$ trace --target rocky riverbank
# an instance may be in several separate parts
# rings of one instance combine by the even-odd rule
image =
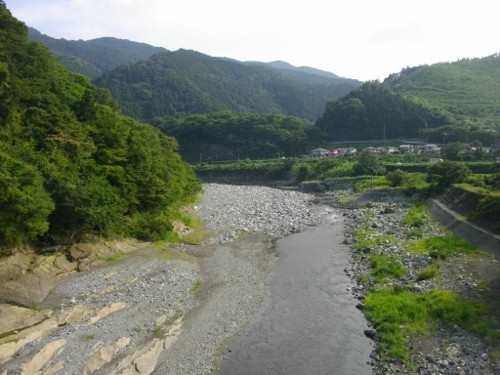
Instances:
[[[352,232],[369,217],[373,220],[373,228],[382,233],[390,232],[402,240],[412,234],[402,223],[402,218],[407,209],[404,202],[392,198],[384,202],[360,202],[341,206],[336,204],[338,196],[334,193],[322,194],[320,201],[325,205],[316,205],[317,196],[263,187],[205,184],[203,198],[196,213],[205,220],[212,235],[204,245],[135,244],[127,247],[128,255],[114,256],[123,253],[117,250],[76,271],[78,265],[53,256],[50,261],[71,274],[60,271],[48,297],[28,308],[0,305],[0,374],[151,374],[215,374],[229,339],[244,329],[258,310],[267,291],[266,283],[276,259],[272,240],[317,224],[334,215],[342,217],[346,225],[346,243],[353,244]],[[411,359],[420,374],[497,374],[490,347],[477,337],[458,328],[442,326],[431,338],[413,338],[412,343],[415,353]],[[380,244],[372,251],[399,254],[412,272],[408,277],[414,288],[426,291],[439,282],[440,287],[470,295],[478,291],[478,286],[493,286],[498,274],[497,264],[486,258],[483,263],[463,264],[464,269],[445,268],[442,277],[434,281],[418,281],[411,279],[426,263],[426,259],[405,254],[401,247],[394,243]],[[345,270],[354,280],[353,294],[362,301],[369,285],[358,283],[360,275],[371,272],[369,260],[363,252],[354,252],[353,264]],[[394,362],[383,362],[374,351],[371,360],[375,374],[391,374],[412,373],[409,368]],[[33,271],[28,270],[7,275],[2,281],[2,286],[22,280]],[[425,233],[442,233],[439,225],[430,219]],[[14,315],[21,315],[19,309],[29,313],[29,320],[22,322],[10,319]],[[49,257],[33,261],[32,270],[49,261]]]
[[[208,184],[204,186],[204,197],[198,209],[199,216],[205,219],[213,236],[202,246],[151,244],[142,244],[122,257],[120,251],[102,257],[90,256],[97,260],[76,273],[78,261],[66,267],[69,275],[61,271],[58,277],[45,284],[52,289],[47,298],[27,309],[4,304],[0,308],[0,374],[148,374],[153,372],[179,374],[207,374],[216,372],[218,360],[228,339],[245,327],[258,308],[266,292],[266,281],[276,259],[272,246],[272,238],[283,236],[319,222],[325,214],[332,214],[332,210],[320,210],[311,203],[314,196],[263,187],[245,187]],[[2,283],[11,286],[8,297],[13,298],[16,286],[20,289],[22,281],[31,282],[30,270],[19,268],[19,272],[7,274]],[[61,262],[60,257],[52,255],[48,258],[32,260],[32,269],[37,269],[37,280],[48,278],[46,270]],[[29,317],[26,321],[13,321],[8,319],[12,314]],[[45,267],[35,267],[39,262]],[[31,259],[34,255],[24,254]]]
[[[472,300],[486,303],[497,326],[500,318],[498,301],[500,296],[500,266],[492,254],[482,253],[471,256],[463,255],[455,255],[439,261],[439,274],[431,278],[420,277],[422,271],[430,266],[434,259],[427,254],[418,254],[407,252],[405,242],[428,237],[449,235],[446,229],[429,214],[418,228],[405,224],[405,217],[408,212],[409,204],[403,201],[395,203],[391,196],[386,196],[382,201],[376,202],[367,201],[361,197],[353,210],[346,210],[339,206],[349,228],[346,232],[346,242],[356,247],[355,231],[363,226],[367,226],[367,239],[378,237],[385,240],[377,241],[370,241],[370,246],[362,251],[354,251],[352,268],[344,270],[358,283],[353,292],[360,301],[361,309],[368,289],[374,286],[374,280],[367,277],[372,271],[371,255],[394,256],[407,271],[406,275],[398,280],[385,282],[385,285],[424,293],[434,289],[450,291]],[[381,375],[394,374],[478,374],[487,375],[500,374],[500,365],[498,361],[499,339],[484,339],[453,324],[442,322],[427,336],[408,337],[411,354],[407,365],[393,361],[381,360],[378,352],[372,352],[373,373]],[[376,330],[367,332],[377,341],[378,337]]]

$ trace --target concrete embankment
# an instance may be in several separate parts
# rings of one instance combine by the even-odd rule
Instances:
[[[500,236],[468,221],[456,212],[449,208],[437,199],[431,199],[427,201],[428,207],[437,219],[457,236],[466,240],[481,249],[487,250],[493,253],[497,259],[500,259]]]

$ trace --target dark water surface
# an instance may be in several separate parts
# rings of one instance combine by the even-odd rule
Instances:
[[[315,374],[356,375],[371,374],[371,367],[367,364],[373,345],[363,332],[367,327],[366,321],[363,315],[355,306],[357,302],[348,289],[352,284],[343,269],[349,266],[350,249],[343,243],[343,223],[338,221],[325,223],[302,232],[280,239],[277,243],[279,260],[270,278],[269,284],[270,294],[266,297],[260,312],[243,335],[235,338],[229,344],[230,353],[221,361],[221,375],[250,374],[254,375],[295,374]]]

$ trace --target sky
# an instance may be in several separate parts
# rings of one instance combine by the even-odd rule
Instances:
[[[365,80],[382,80],[390,74],[399,72],[402,68],[441,62],[450,62],[465,58],[485,57],[500,52],[500,31],[499,26],[500,0],[422,0],[418,1],[396,0],[144,0],[5,0],[7,7],[16,18],[46,35],[71,40],[113,37],[146,43],[173,51],[181,48],[193,50],[215,57],[227,57],[242,61],[256,61],[267,62],[281,60],[296,66],[308,66],[334,73],[342,77]]]

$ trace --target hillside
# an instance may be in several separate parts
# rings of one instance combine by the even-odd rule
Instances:
[[[383,83],[375,82],[368,82],[341,98],[329,102],[324,113],[315,124],[328,134],[331,141],[406,138],[419,138],[436,143],[447,142],[467,142],[478,141],[485,145],[491,144],[500,130],[500,56],[494,55],[483,59],[462,60],[454,63],[445,63],[404,69],[401,73],[390,75]]]
[[[38,42],[29,42],[27,27],[12,16],[3,2],[0,2],[0,187],[0,257],[13,246],[29,243],[49,244],[74,242],[89,234],[99,236],[122,235],[153,239],[163,239],[172,227],[170,223],[178,207],[194,198],[200,186],[192,170],[179,156],[175,139],[165,136],[152,127],[122,115],[116,110],[117,106],[106,90],[99,89],[83,76],[71,73],[54,60],[48,48]]]
[[[339,79],[338,83],[331,83],[325,78],[326,84],[310,84],[291,79],[279,70],[265,66],[244,63],[229,59],[212,57],[198,52],[186,50],[158,54],[136,64],[118,67],[96,79],[97,86],[108,88],[117,99],[126,114],[142,120],[150,120],[156,117],[174,116],[179,113],[196,114],[226,110],[265,114],[281,114],[298,117],[313,122],[321,114],[327,101],[345,94],[360,84],[356,81]]]
[[[386,80],[392,87],[395,92],[423,99],[427,101],[437,103],[451,113],[457,115],[463,115],[486,120],[498,121],[500,116],[500,55],[496,54],[485,58],[465,59],[450,63],[441,63],[404,69],[399,73],[390,75]]]
[[[333,73],[306,66],[297,67],[283,61],[274,61],[269,63],[253,62],[247,62],[245,64],[270,67],[277,70],[292,80],[298,82],[307,84],[328,86],[335,85],[341,87],[343,85],[358,86],[362,84],[362,82],[357,80],[339,77]]]
[[[148,58],[153,54],[166,51],[164,48],[152,46],[144,43],[140,43],[127,40],[108,37],[99,38],[85,41],[83,40],[74,40],[58,39],[42,34],[33,28],[29,28],[29,38],[33,41],[38,41],[46,45],[54,52],[55,58],[73,72],[80,73],[92,79],[120,65],[127,64],[131,64]]]

